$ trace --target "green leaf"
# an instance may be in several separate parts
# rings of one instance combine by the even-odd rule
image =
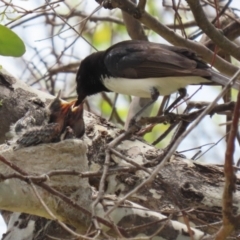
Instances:
[[[25,52],[25,46],[23,42],[18,36],[18,35],[8,28],[2,25],[0,25],[0,55],[7,56],[19,57],[23,55]]]
[[[94,33],[93,38],[93,45],[97,47],[99,49],[106,49],[108,47],[112,37],[112,34],[110,24],[106,23],[105,23],[98,26],[97,27]]]

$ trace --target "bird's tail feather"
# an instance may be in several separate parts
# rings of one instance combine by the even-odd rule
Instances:
[[[211,80],[214,82],[225,86],[229,81],[231,79],[213,70],[211,70],[211,75],[212,73]],[[236,81],[235,82],[232,87],[235,89],[239,91],[240,89],[240,79],[239,79]]]

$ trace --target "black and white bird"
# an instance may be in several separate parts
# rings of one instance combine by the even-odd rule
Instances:
[[[81,63],[76,77],[78,98],[76,105],[80,104],[88,96],[104,91],[109,92],[113,92],[146,98],[152,98],[153,92],[156,91],[161,95],[168,95],[184,88],[189,85],[202,84],[211,84],[215,83],[225,85],[229,79],[213,70],[191,50],[186,48],[135,40],[131,40],[118,43],[105,50],[94,53],[85,58]],[[239,91],[240,85],[237,81],[233,87]]]

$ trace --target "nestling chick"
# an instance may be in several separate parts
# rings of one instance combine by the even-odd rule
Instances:
[[[14,124],[13,123],[10,127],[10,131],[6,134],[7,137],[12,139],[12,140],[16,139],[26,131],[30,128],[36,126],[41,126],[45,124],[47,124],[48,121],[47,114],[45,106],[45,103],[40,100],[39,98],[35,97],[28,100],[29,103],[27,107],[28,110],[25,115],[21,118]]]
[[[75,137],[80,138],[84,133],[85,127],[84,129],[83,112],[83,104],[82,104],[74,108],[75,101],[68,103],[65,102],[60,99],[60,91],[55,99],[50,103],[46,109],[47,121],[42,123],[44,125],[37,127],[29,127],[26,131],[22,133],[18,140],[16,141],[19,146],[26,146],[24,147],[35,145],[42,143],[46,143],[55,142],[69,138],[73,138]]]
[[[72,132],[73,133],[75,138],[81,138],[85,132],[85,126],[83,118],[83,104],[77,105],[79,106],[75,106],[76,102],[76,100],[73,101],[69,103],[71,107],[70,108],[70,112],[67,119],[67,127],[71,128]],[[66,137],[64,139],[70,138],[67,134]]]

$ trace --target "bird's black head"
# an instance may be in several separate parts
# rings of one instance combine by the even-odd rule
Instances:
[[[109,76],[109,74],[104,63],[104,53],[106,52],[98,52],[92,54],[84,59],[81,63],[76,76],[77,88],[78,99],[75,105],[77,106],[83,102],[83,101],[87,96],[95,94],[104,91],[109,91],[102,83],[101,79]]]

